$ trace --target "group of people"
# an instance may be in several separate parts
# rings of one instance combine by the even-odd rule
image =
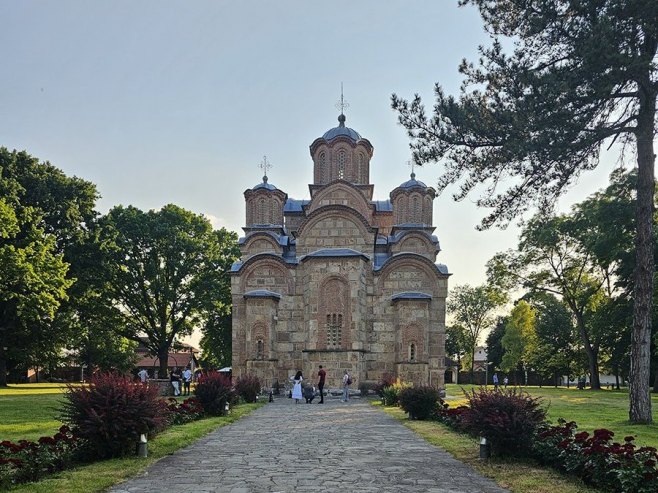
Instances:
[[[499,387],[499,378],[497,373],[494,373],[492,379],[494,387],[497,390]],[[509,384],[509,380],[507,376],[506,375],[503,379],[503,383],[505,389],[508,385]]]
[[[312,403],[315,396],[315,388],[311,386],[304,388],[302,387],[303,377],[302,371],[300,369],[293,378],[293,387],[291,395],[297,405],[301,399],[305,399],[306,403]],[[324,370],[322,365],[319,365],[318,378],[318,387],[320,398],[319,404],[324,404],[324,390],[326,379],[326,371]],[[349,389],[353,380],[346,369],[342,378],[342,383],[343,393],[341,401],[346,403],[349,399]]]
[[[188,366],[181,372],[179,368],[175,367],[170,373],[169,379],[174,392],[174,396],[187,395],[187,396],[191,395],[191,383],[193,379],[193,373],[190,367]],[[146,369],[143,368],[136,374],[142,383],[146,384],[149,379],[149,375]]]

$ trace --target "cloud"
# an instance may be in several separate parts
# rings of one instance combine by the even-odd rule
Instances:
[[[208,213],[203,213],[203,216],[208,220],[209,220],[212,225],[214,229],[219,229],[226,226],[226,221],[222,218],[213,215]]]

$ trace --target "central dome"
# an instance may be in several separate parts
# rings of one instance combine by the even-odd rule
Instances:
[[[346,115],[342,114],[338,116],[339,126],[333,128],[329,130],[324,134],[322,138],[328,141],[340,136],[345,136],[356,142],[361,139],[360,134],[354,130],[350,128],[345,126],[345,116]]]

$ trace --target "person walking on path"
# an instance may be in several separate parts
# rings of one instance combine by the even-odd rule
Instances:
[[[181,375],[178,368],[176,366],[171,373],[170,376],[170,381],[173,388],[174,394],[174,396],[178,396],[181,394],[180,389]]]
[[[499,386],[499,379],[497,373],[494,373],[493,376],[493,380],[494,390],[498,390]]]
[[[318,387],[320,392],[320,399],[319,404],[323,404],[324,402],[324,395],[323,391],[325,384],[326,375],[326,371],[324,370],[322,365],[319,365],[318,377],[319,377]]]
[[[303,398],[302,391],[302,383],[303,379],[302,372],[300,369],[296,374],[293,380],[294,383],[292,393],[292,398],[295,399],[295,403],[298,404],[299,400]]]
[[[349,388],[352,383],[352,382],[351,378],[347,370],[345,370],[342,381],[343,387],[343,395],[342,402],[347,402],[349,399]]]
[[[137,374],[142,384],[147,384],[147,383],[149,379],[148,371],[146,369],[142,368]]]
[[[183,371],[182,378],[183,376],[184,394],[185,395],[189,396],[190,394],[190,388],[193,374],[189,366]]]

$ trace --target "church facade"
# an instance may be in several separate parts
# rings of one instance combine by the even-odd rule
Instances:
[[[245,236],[240,239],[241,258],[232,267],[232,375],[252,374],[259,377],[265,387],[288,380],[297,370],[302,370],[305,377],[315,380],[319,364],[327,370],[327,387],[337,387],[345,370],[349,371],[355,384],[379,382],[386,373],[414,383],[444,388],[445,320],[448,273],[447,266],[435,263],[440,247],[432,225],[434,189],[415,179],[415,175],[390,192],[389,200],[373,200],[374,187],[368,177],[374,148],[371,143],[345,124],[345,116],[341,113],[338,124],[309,146],[313,167],[313,183],[309,185],[310,200],[296,200],[268,182],[266,173],[261,183],[245,191],[246,211]]]

